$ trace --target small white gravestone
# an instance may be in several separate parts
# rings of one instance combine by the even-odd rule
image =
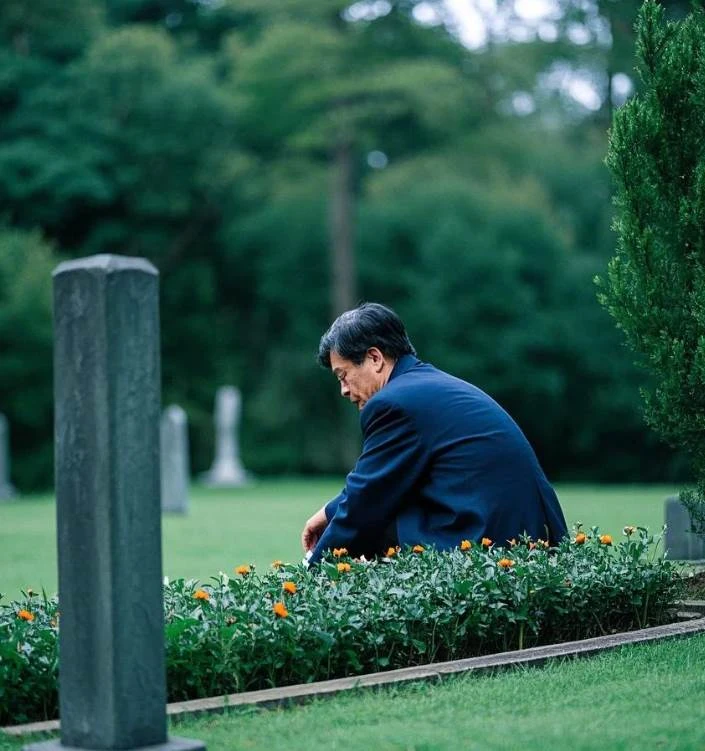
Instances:
[[[9,437],[9,428],[7,418],[0,412],[0,501],[8,500],[14,497],[16,492],[10,481]]]
[[[190,472],[189,465],[189,449],[187,416],[184,410],[178,405],[171,405],[163,411],[160,424],[161,452],[161,507],[163,512],[188,513]]]
[[[241,397],[239,389],[233,386],[223,386],[217,390],[215,409],[215,437],[216,441],[215,458],[210,470],[205,475],[204,480],[207,485],[213,487],[238,487],[248,483],[249,477],[242,464],[240,457],[238,434],[241,416]]]

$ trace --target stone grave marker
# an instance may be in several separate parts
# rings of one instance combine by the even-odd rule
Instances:
[[[217,390],[214,419],[216,431],[216,445],[215,458],[210,470],[205,475],[204,480],[206,484],[212,487],[237,487],[247,484],[249,477],[243,466],[240,458],[239,441],[239,430],[241,415],[241,397],[239,389],[233,386],[223,386]]]
[[[157,270],[145,259],[100,255],[59,264],[54,273],[55,354],[54,359],[56,482],[60,619],[60,707],[61,739],[29,745],[27,751],[117,750],[202,751],[202,742],[167,737],[163,602],[162,591],[159,426],[160,396],[160,356]]]
[[[0,413],[0,502],[11,499],[15,496],[16,492],[10,481],[10,461],[9,438],[9,424],[7,419],[4,414]]]
[[[691,532],[691,518],[689,512],[681,503],[678,496],[671,496],[665,500],[665,520],[667,527],[665,535],[665,545],[669,558],[675,560],[698,560],[705,559],[705,541],[701,536]]]
[[[184,410],[178,405],[170,405],[162,413],[160,430],[161,436],[161,496],[162,512],[188,513],[190,476],[189,463],[188,425],[187,416]]]

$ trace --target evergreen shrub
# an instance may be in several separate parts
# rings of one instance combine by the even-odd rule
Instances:
[[[682,21],[666,22],[663,8],[654,0],[647,0],[641,9],[637,24],[638,71],[643,90],[616,112],[611,132],[607,162],[615,180],[617,251],[609,266],[606,280],[598,280],[600,298],[626,336],[626,342],[655,377],[653,387],[642,389],[646,420],[670,445],[687,451],[694,471],[695,487],[680,494],[698,530],[705,533],[705,10],[698,8]]]

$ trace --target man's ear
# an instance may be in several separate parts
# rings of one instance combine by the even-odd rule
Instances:
[[[377,372],[381,372],[384,367],[385,363],[384,355],[382,353],[377,347],[372,347],[367,350],[367,355],[371,360]]]

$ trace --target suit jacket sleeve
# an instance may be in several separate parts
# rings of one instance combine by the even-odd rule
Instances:
[[[327,521],[330,522],[335,515],[340,502],[346,496],[344,487],[340,494],[331,500],[326,504],[324,508]]]
[[[335,547],[346,547],[352,556],[378,551],[385,530],[397,515],[406,495],[422,472],[425,464],[424,450],[412,418],[397,405],[389,403],[378,396],[369,401],[362,413],[363,445],[362,452],[352,472],[348,475],[344,492],[337,498],[337,510],[313,552],[311,562],[319,562],[324,550]]]

